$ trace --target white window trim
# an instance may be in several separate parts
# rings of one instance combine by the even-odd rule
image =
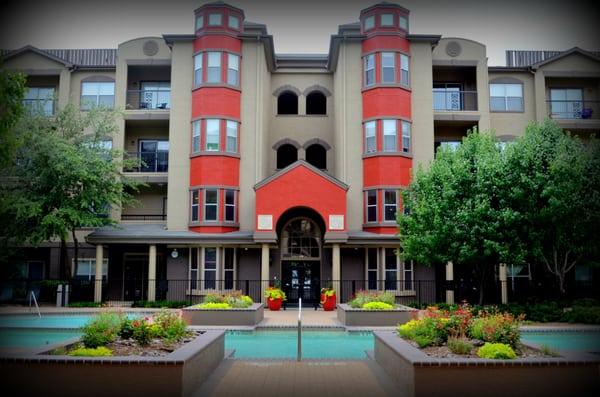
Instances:
[[[381,52],[380,59],[381,57],[381,83],[384,84],[394,84],[397,82],[396,79],[397,75],[396,60],[396,54],[398,53],[394,52],[384,51],[385,52]],[[393,77],[392,81],[384,81],[384,70],[386,69],[390,69],[390,67],[393,71]],[[384,66],[384,55],[391,55],[391,58],[393,62],[393,66]]]
[[[236,247],[228,246],[201,246],[199,247],[190,247],[188,254],[188,279],[189,281],[186,293],[194,296],[205,295],[208,293],[234,291],[238,281],[237,266],[237,251]],[[215,285],[215,288],[205,288],[206,279],[205,276],[205,252],[207,248],[214,248],[216,252]],[[226,289],[224,285],[225,279],[225,249],[233,249],[233,289]],[[196,250],[197,254],[197,259],[196,278],[196,288],[191,289],[191,280],[195,280],[192,276],[192,250]]]
[[[204,53],[199,53],[194,56],[194,86],[196,87],[204,83],[203,74],[203,69]],[[199,81],[196,81],[196,71],[200,71]]]
[[[403,120],[401,122],[401,132],[402,136],[401,140],[402,144],[402,148],[400,150],[404,153],[412,153],[412,149],[411,147],[412,143],[411,130],[412,130],[410,122]],[[408,148],[405,148],[404,141],[405,138],[408,138]],[[405,134],[405,127],[406,125],[407,129],[408,134]]]
[[[205,126],[204,137],[205,135],[204,144],[204,150],[208,152],[217,152],[221,151],[221,119],[217,119],[211,118],[210,119],[206,119],[205,124],[204,122]],[[216,121],[218,126],[217,133],[217,148],[215,149],[209,149],[208,144],[209,146],[208,136],[209,126],[209,122],[213,122]]]
[[[375,85],[376,83],[376,75],[375,71],[376,65],[376,59],[375,54],[369,54],[364,57],[363,65],[364,71],[364,77],[363,75],[364,82],[364,86],[366,87],[370,87]],[[373,72],[373,78],[371,83],[368,83],[367,75],[370,70],[374,71]],[[373,60],[372,65],[373,66],[369,68],[367,67],[368,63],[368,60],[371,56]]]
[[[214,188],[204,188],[206,189],[201,189],[203,190],[202,215],[202,221],[205,222],[218,222],[219,220],[219,193],[220,189]],[[206,217],[207,195],[208,190],[209,191],[215,191],[216,193],[216,202],[215,204],[211,203],[207,205],[214,206],[216,209],[216,219],[212,220],[207,220]]]
[[[382,152],[398,152],[398,121],[395,119],[382,119],[382,137],[383,135],[382,144]],[[386,136],[392,136],[392,134],[386,134],[386,129],[385,127],[386,123],[389,124],[393,123],[394,127],[394,144],[392,148],[386,148]]]
[[[524,85],[520,83],[497,83],[491,82],[489,84],[490,106],[490,112],[520,113],[524,112],[524,105],[525,107],[524,98]],[[508,96],[505,87],[509,85],[520,86],[521,96]],[[521,106],[520,109],[513,110],[508,108],[508,98],[520,98],[521,102]],[[504,109],[492,109],[492,98],[503,98],[504,105]],[[503,96],[492,96],[492,85],[503,86]]]
[[[234,86],[239,86],[240,84],[240,78],[239,74],[240,64],[240,56],[236,54],[228,53],[227,56],[227,84]],[[236,72],[236,82],[234,83],[229,82],[229,71],[232,70]],[[232,64],[231,60],[233,58],[237,59],[237,67],[233,68],[231,65]]]
[[[369,121],[364,123],[364,149],[365,153],[376,153],[377,151],[377,121],[372,120],[374,121]],[[374,148],[370,151],[368,143],[368,138],[373,138],[375,145],[374,143]],[[371,136],[367,135],[367,134],[369,130],[368,126],[371,126],[369,125],[374,125],[373,131],[373,135]]]
[[[399,64],[400,72],[400,84],[405,86],[410,87],[411,74],[410,73],[410,56],[406,55],[407,54],[400,53],[400,66]],[[402,81],[402,74],[403,70],[407,72],[407,81],[405,82]],[[403,59],[406,59],[406,69],[404,68],[403,67]]]
[[[216,246],[208,246],[202,247],[201,254],[201,263],[200,261],[201,267],[202,282],[201,291],[207,291],[211,292],[220,290],[218,285],[219,275],[220,251],[220,247]],[[215,269],[207,269],[215,272],[215,288],[206,288],[206,284],[207,280],[205,276],[206,269],[205,265],[206,251],[207,248],[211,249],[215,249]]]
[[[236,206],[237,208],[237,191],[233,189],[223,189],[223,196],[224,210],[223,208],[224,213],[223,222],[228,223],[236,223],[237,219]],[[233,220],[227,220],[226,217],[227,211],[227,207],[233,207]],[[226,200],[227,192],[233,192],[233,204],[227,204]]]
[[[396,211],[396,215],[398,214],[399,204],[399,189],[384,189],[382,190],[383,200],[383,209],[382,207],[383,213],[383,218],[382,222],[387,223],[395,223],[396,221],[396,217],[392,220],[386,220],[385,217],[386,211],[386,207],[391,207],[393,205],[392,204],[386,204],[385,200],[385,196],[386,192],[394,192],[395,194],[395,204],[393,204],[395,207]]]
[[[377,223],[378,221],[378,190],[376,189],[367,189],[369,190],[365,190],[365,223]],[[375,216],[375,220],[369,220],[369,208],[371,207],[375,207],[376,211]],[[375,204],[369,204],[369,192],[375,192]]]
[[[192,122],[192,153],[197,153],[201,151],[202,149],[201,135],[202,127],[202,120],[196,120]],[[198,144],[197,149],[194,145],[194,138],[198,136]]]
[[[222,67],[223,65],[222,52],[218,51],[208,51],[207,53],[206,51],[207,57],[207,77],[205,82],[213,84],[217,84],[222,83]],[[215,69],[215,67],[219,71],[217,80],[215,81],[209,81],[209,79],[211,68]],[[210,64],[211,54],[216,54],[219,56],[215,59],[218,59],[218,66],[210,66]]]
[[[225,128],[226,132],[225,147],[225,151],[228,153],[238,153],[239,151],[239,123],[235,121],[231,120],[226,120],[226,124]],[[229,139],[230,137],[235,138],[235,150],[233,151],[229,150],[228,145]],[[235,126],[235,132],[234,130],[235,135],[231,135],[229,134],[230,130],[229,126],[231,125]]]
[[[201,219],[201,215],[200,210],[201,206],[200,197],[200,189],[195,189],[191,191],[190,198],[190,221],[193,222],[199,222]],[[193,219],[193,208],[196,207],[198,208],[197,215],[198,213],[197,219]],[[198,196],[198,203],[194,205],[194,196],[195,192]]]
[[[92,281],[95,280],[95,266],[96,258],[94,257],[89,258],[85,257],[81,258],[78,258],[78,262],[89,261],[90,263],[90,273],[88,276],[88,280]],[[102,267],[103,265],[103,279],[106,277],[108,280],[108,259],[104,257]],[[75,266],[75,260],[73,257],[71,260],[71,273],[73,277],[77,277],[77,266]],[[34,262],[43,262],[43,269],[45,273],[45,262],[36,260],[31,261],[27,261],[27,265],[29,268],[29,263]],[[106,273],[104,273],[104,268],[106,268]],[[93,266],[92,264],[93,261]]]

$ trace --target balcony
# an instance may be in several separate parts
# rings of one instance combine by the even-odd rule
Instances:
[[[121,214],[121,221],[134,221],[143,222],[162,221],[166,221],[167,217],[168,216],[164,213],[160,214]]]
[[[155,150],[157,151],[127,152],[127,158],[130,159],[138,160],[139,166],[128,168],[123,171],[127,172],[150,173],[164,173],[168,172],[168,158],[169,150]]]
[[[170,86],[157,89],[127,90],[126,107],[127,110],[170,110]]]
[[[440,111],[452,112],[469,111],[477,111],[477,91],[464,91],[446,88],[433,88],[433,110],[437,112]]]
[[[167,184],[152,184],[140,187],[137,191],[132,193],[136,202],[125,206],[122,211],[121,218],[122,223],[136,224],[143,223],[164,223],[167,219]]]
[[[547,110],[549,117],[556,121],[563,128],[571,130],[579,130],[582,132],[586,130],[597,130],[600,126],[600,101],[576,100],[547,100]]]

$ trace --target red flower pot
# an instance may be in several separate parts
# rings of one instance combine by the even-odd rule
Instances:
[[[280,310],[283,300],[282,298],[274,299],[268,298],[267,301],[269,310],[276,311]]]
[[[334,294],[331,296],[324,296],[322,293],[321,297],[321,301],[322,305],[324,311],[331,311],[335,310],[336,304],[336,295]]]

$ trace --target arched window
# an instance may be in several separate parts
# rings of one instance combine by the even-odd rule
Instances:
[[[306,161],[317,168],[324,170],[327,168],[326,149],[322,145],[318,144],[312,144],[306,148]]]
[[[318,91],[314,91],[307,95],[306,100],[306,114],[311,115],[326,115],[326,98],[324,94]]]
[[[277,113],[280,115],[298,115],[298,98],[296,94],[290,91],[285,91],[278,96],[277,105]]]
[[[293,163],[297,161],[298,157],[297,148],[290,144],[282,144],[277,150],[277,169],[282,169]]]
[[[310,219],[306,218],[295,218],[288,222],[284,227],[281,234],[281,252],[282,258],[288,259],[295,258],[300,258],[307,259],[311,258],[318,259],[321,255],[320,249],[321,245],[321,233],[316,223]]]

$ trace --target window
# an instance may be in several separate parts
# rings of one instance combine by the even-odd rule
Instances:
[[[408,18],[404,16],[400,16],[399,19],[399,25],[401,29],[408,31]]]
[[[191,221],[194,222],[199,221],[199,190],[194,190],[193,192],[192,190],[191,205]]]
[[[282,169],[297,161],[298,157],[297,148],[290,144],[282,144],[277,150],[277,169]]]
[[[557,119],[575,119],[582,118],[582,114],[584,109],[583,94],[583,89],[550,89],[551,117]]]
[[[403,85],[409,86],[410,85],[409,78],[409,58],[407,55],[401,54],[400,53],[401,74],[400,79],[400,83]]]
[[[441,142],[438,142],[434,143],[434,148],[435,146],[443,148],[443,150],[449,150],[453,151],[457,150],[460,145],[461,145],[461,141],[445,141]]]
[[[168,159],[169,141],[165,140],[139,140],[139,158],[141,162],[139,170],[142,172],[168,172]]]
[[[228,120],[226,123],[226,151],[230,153],[238,153],[238,122]]]
[[[324,94],[318,91],[313,91],[306,96],[306,114],[313,115],[326,115],[326,98]]]
[[[393,248],[385,248],[385,290],[397,290],[398,274],[398,258]]]
[[[397,137],[397,120],[383,120],[383,151],[397,151],[397,143],[396,145]]]
[[[377,284],[378,278],[378,248],[367,248],[367,289],[372,290],[377,290],[378,288]]]
[[[220,149],[219,141],[220,141],[220,119],[206,119],[206,136],[205,151],[219,151]]]
[[[284,91],[278,96],[277,105],[277,113],[280,115],[298,115],[298,98],[296,94],[290,91]]]
[[[23,105],[27,110],[33,114],[43,114],[47,116],[50,116],[54,114],[54,88],[50,87],[28,87],[26,90],[23,101]]]
[[[402,151],[405,153],[410,153],[411,139],[411,126],[409,122],[407,121],[402,121]]]
[[[396,215],[398,204],[397,198],[398,192],[395,190],[384,190],[384,221],[396,221]]]
[[[95,280],[95,270],[96,262],[95,258],[78,258],[77,265],[75,271],[75,278],[80,279],[91,280]],[[104,259],[102,265],[102,278],[106,279],[108,272],[108,259]]]
[[[204,206],[204,221],[218,221],[218,189],[205,189]]]
[[[196,86],[200,85],[203,81],[203,55],[204,54],[200,53],[194,56],[194,85]]]
[[[195,153],[200,151],[200,140],[201,124],[201,120],[197,120],[192,122],[192,152]]]
[[[364,57],[364,82],[365,86],[370,86],[374,84],[375,82],[375,54],[371,54]]]
[[[240,19],[236,16],[230,15],[228,19],[228,24],[230,28],[234,29],[239,30],[240,24]]]
[[[208,21],[208,25],[211,26],[218,26],[222,25],[222,15],[219,13],[210,13],[209,16]]]
[[[375,16],[372,15],[367,17],[364,20],[364,31],[370,30],[370,29],[374,28],[375,22]]]
[[[383,13],[385,14],[381,14],[381,26],[387,27],[394,26],[394,16],[395,15],[391,14]]]
[[[114,106],[114,100],[115,82],[83,82],[81,88],[82,86],[80,105],[82,110],[88,110],[95,106],[101,106],[111,108]]]
[[[225,219],[223,219],[227,222],[235,222],[235,191],[233,190],[225,190]]]
[[[202,15],[198,15],[195,20],[195,29],[196,31],[203,28],[204,24],[204,19]]]
[[[217,248],[213,247],[204,247],[204,261],[203,265],[204,283],[204,289],[216,289],[217,269]]]
[[[365,149],[366,153],[371,153],[377,151],[376,144],[376,121],[370,121],[365,123]]]
[[[189,272],[190,286],[190,290],[197,289],[198,271],[198,248],[190,248],[190,268]]]
[[[221,52],[208,52],[207,77],[207,83],[217,83],[221,82]]]
[[[368,190],[366,193],[367,199],[366,214],[367,218],[367,222],[377,222],[377,190]]]
[[[522,84],[490,84],[490,111],[497,111],[516,112],[523,111],[523,99]]]
[[[228,54],[228,61],[227,80],[227,84],[235,86],[239,85],[239,56],[234,54]]]
[[[414,278],[414,274],[413,270],[414,266],[412,261],[407,261],[409,262],[404,261],[406,262],[403,262],[403,270],[404,290],[414,290],[413,283]]]
[[[384,52],[381,54],[382,58],[382,83],[393,83],[396,81],[395,74],[396,76],[395,61],[396,54],[392,52]]]
[[[224,289],[229,290],[234,289],[235,275],[235,248],[225,248],[224,251],[223,276],[224,282]]]
[[[326,149],[322,145],[318,144],[312,144],[306,148],[306,161],[317,168],[324,170],[327,168],[326,161]]]

